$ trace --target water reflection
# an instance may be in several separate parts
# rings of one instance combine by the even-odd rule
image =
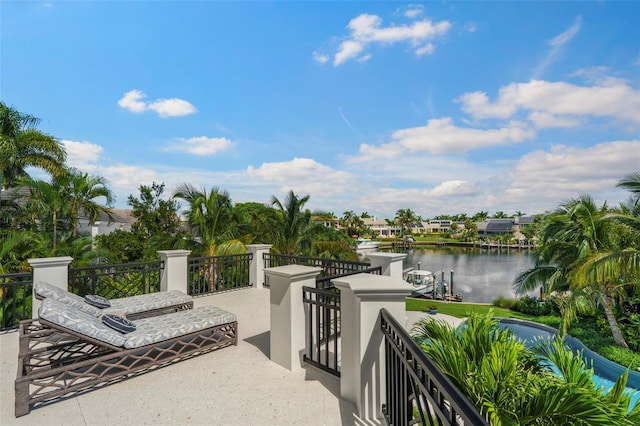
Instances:
[[[470,248],[446,247],[444,248],[424,248],[401,251],[408,253],[404,265],[405,269],[410,267],[424,269],[434,272],[443,271],[446,280],[450,280],[450,271],[454,270],[454,293],[462,292],[465,302],[490,303],[499,296],[515,297],[512,283],[517,274],[535,265],[530,251],[504,250],[493,249],[489,250],[476,249]]]

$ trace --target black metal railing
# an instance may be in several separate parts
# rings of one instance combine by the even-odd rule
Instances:
[[[382,266],[376,267],[371,267],[364,269],[355,271],[351,271],[335,275],[320,276],[316,278],[316,288],[332,288],[333,286],[331,282],[333,279],[340,278],[352,275],[359,273],[368,273],[374,275],[382,275]]]
[[[190,258],[188,265],[188,291],[190,295],[203,295],[221,291],[242,288],[252,286],[249,276],[250,265],[252,258],[252,253],[246,254],[203,257]]]
[[[407,332],[384,307],[380,312],[381,327],[384,335],[385,359],[385,401],[382,410],[389,425],[408,425],[412,424],[433,425],[483,426],[488,424],[478,411],[452,382],[420,348],[411,338]]]
[[[21,320],[31,318],[32,314],[32,294],[33,276],[32,272],[18,273],[4,274],[0,275],[0,331],[3,331],[17,328]]]
[[[371,265],[366,262],[359,262],[321,258],[299,256],[267,253],[263,253],[264,269],[273,267],[289,265],[300,265],[323,268],[321,272],[318,276],[316,280],[318,288],[324,288],[321,286],[327,286],[331,279],[337,277],[350,275],[355,273],[366,272],[371,269]],[[264,280],[264,285],[269,287],[269,278],[265,273]]]
[[[335,288],[323,289],[303,286],[303,302],[305,306],[306,342],[306,352],[303,356],[303,360],[321,369],[339,377],[340,373],[339,364],[340,310],[340,292]]]
[[[69,291],[82,296],[89,294],[96,294],[111,299],[156,292],[160,290],[160,284],[165,262],[159,260],[153,261],[119,264],[102,265],[83,267],[69,267]]]

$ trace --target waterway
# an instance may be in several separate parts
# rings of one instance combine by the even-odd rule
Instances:
[[[534,261],[530,251],[507,250],[451,247],[441,248],[419,248],[402,251],[395,249],[394,252],[403,252],[408,254],[404,262],[404,268],[422,269],[437,273],[437,278],[441,277],[440,271],[444,271],[444,277],[446,281],[450,280],[451,270],[453,270],[453,293],[463,293],[463,301],[478,303],[491,303],[500,296],[515,298],[515,292],[513,288],[513,281],[518,274],[534,266]]]

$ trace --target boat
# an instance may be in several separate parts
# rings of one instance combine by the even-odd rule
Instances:
[[[440,300],[461,302],[463,298],[462,294],[460,293],[453,295],[448,294],[449,286],[448,282],[444,280],[442,281],[438,280],[433,272],[426,270],[417,270],[413,269],[405,272],[405,281],[414,286],[411,297],[416,297]]]
[[[371,240],[371,239],[362,238],[358,238],[356,241],[356,250],[359,251],[370,251],[379,249],[380,245],[380,242]]]

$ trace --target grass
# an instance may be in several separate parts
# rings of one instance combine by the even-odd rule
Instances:
[[[450,315],[459,318],[468,317],[470,312],[485,314],[492,310],[495,317],[522,319],[544,324],[556,328],[560,328],[560,318],[556,316],[542,316],[538,317],[487,304],[479,304],[437,301],[417,298],[406,298],[406,311],[429,311],[431,307],[436,307],[439,313]],[[569,330],[569,334],[580,339],[590,349],[611,360],[636,371],[640,371],[640,353],[619,347],[613,343],[613,338],[603,338],[595,329],[595,324],[586,324],[589,333],[584,333],[582,324],[576,323]]]
[[[406,298],[406,309],[409,311],[428,311],[432,306],[437,307],[439,313],[450,315],[459,318],[464,318],[468,316],[470,312],[475,312],[481,314],[486,314],[492,309],[495,317],[501,317],[521,319],[535,321],[536,317],[507,309],[497,307],[487,304],[477,304],[453,302],[447,302],[437,301],[415,298]]]

